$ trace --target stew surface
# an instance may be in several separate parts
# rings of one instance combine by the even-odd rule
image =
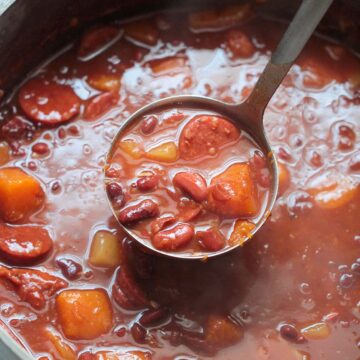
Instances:
[[[222,10],[197,13],[162,13],[124,23],[116,22],[91,28],[78,39],[33,72],[1,107],[0,176],[0,324],[38,359],[94,360],[127,359],[210,359],[358,360],[360,355],[360,140],[360,63],[358,58],[340,45],[314,36],[274,96],[265,113],[266,129],[280,164],[280,193],[275,207],[266,225],[247,243],[227,255],[206,261],[180,261],[152,255],[122,233],[107,201],[103,169],[107,152],[120,124],[135,110],[152,101],[173,94],[202,94],[233,103],[246,99],[285,28],[282,24],[255,15],[249,6],[240,5]],[[183,171],[184,164],[177,160],[164,163],[161,150],[159,165],[173,172]],[[235,149],[246,160],[247,143]],[[120,152],[121,157],[137,151],[133,145]],[[201,168],[225,165],[221,162],[207,161]],[[121,191],[115,186],[113,192],[121,203]],[[150,145],[153,137],[146,135]]]

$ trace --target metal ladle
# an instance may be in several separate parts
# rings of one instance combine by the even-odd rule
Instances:
[[[279,86],[325,13],[334,0],[303,0],[295,16],[286,31],[271,58],[257,82],[250,96],[242,104],[229,104],[208,97],[189,95],[168,97],[149,104],[133,113],[121,126],[112,143],[107,159],[108,165],[118,141],[127,127],[145,115],[163,109],[176,108],[180,107],[211,111],[230,119],[241,129],[249,133],[254,139],[264,154],[269,154],[269,164],[271,172],[271,178],[270,193],[265,211],[262,216],[257,222],[255,227],[251,232],[251,236],[264,224],[275,202],[278,190],[278,166],[273,152],[266,136],[263,121],[263,116],[265,109],[276,90]],[[129,228],[120,224],[128,234],[143,245],[158,253],[176,258],[189,259],[203,258],[205,254],[197,253],[166,252],[158,250],[149,243],[143,240]],[[238,246],[234,246],[211,253],[206,253],[206,257],[213,257],[228,252]],[[115,216],[117,212],[113,209]]]

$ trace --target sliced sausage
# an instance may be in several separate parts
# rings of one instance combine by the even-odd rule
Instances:
[[[19,92],[19,103],[23,111],[31,120],[48,125],[55,125],[69,120],[78,114],[80,110],[80,100],[69,85],[62,85],[55,82],[37,77],[39,78],[33,78],[23,85]]]
[[[5,258],[11,262],[25,264],[38,260],[48,254],[52,247],[52,240],[48,232],[43,228],[36,226],[11,226],[3,224],[0,224],[0,252]]]
[[[223,118],[212,115],[199,115],[190,120],[182,130],[179,142],[180,157],[186,160],[192,160],[207,155],[216,155],[220,148],[237,140],[240,136],[240,132],[233,123]]]

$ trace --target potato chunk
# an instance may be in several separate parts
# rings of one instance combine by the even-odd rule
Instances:
[[[176,144],[173,142],[167,142],[153,148],[149,150],[146,154],[146,156],[150,159],[157,161],[164,162],[173,162],[177,159],[178,155],[178,150]]]
[[[56,308],[62,329],[66,337],[73,339],[83,340],[86,339],[93,339],[109,331],[112,326],[112,308],[107,293],[101,289],[81,290],[73,289],[61,292],[56,299]]]
[[[251,231],[255,228],[254,224],[247,221],[239,220],[238,219],[235,223],[234,228],[230,236],[229,243],[229,245],[233,246],[238,245],[242,245],[247,238],[251,235]]]
[[[259,207],[257,189],[255,184],[252,179],[251,175],[250,166],[246,163],[238,163],[230,166],[222,173],[212,179],[208,199],[208,208],[212,211],[227,217],[249,217],[254,216],[258,213]]]
[[[40,209],[44,202],[45,195],[39,182],[34,178],[19,168],[13,167],[0,169],[0,215],[4,221],[12,223],[24,220],[24,219]]]
[[[121,247],[120,242],[116,235],[115,235],[109,231],[103,230],[99,230],[93,237],[91,246],[90,253],[89,261],[91,265],[101,267],[110,268],[115,267],[120,264],[121,260]]]

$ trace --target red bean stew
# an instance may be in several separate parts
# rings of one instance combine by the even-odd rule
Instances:
[[[229,120],[215,114],[204,113],[199,110],[178,108],[162,111],[158,114],[146,114],[129,126],[115,143],[106,172],[106,188],[117,217],[123,225],[130,226],[137,236],[150,242],[156,249],[170,252],[179,251],[189,254],[204,254],[241,244],[245,241],[255,227],[256,220],[264,213],[270,182],[270,173],[266,162],[266,158],[251,137]]]
[[[188,93],[206,95],[233,103],[244,100],[251,90],[285,28],[283,24],[256,15],[250,5],[236,5],[219,11],[159,13],[145,18],[92,27],[66,48],[34,71],[2,105],[0,111],[0,325],[39,360],[187,359],[312,360],[357,360],[360,352],[360,228],[360,121],[360,63],[356,56],[338,43],[314,36],[271,101],[265,114],[266,130],[280,164],[280,193],[268,222],[250,241],[228,254],[205,261],[183,261],[155,256],[123,233],[107,202],[103,169],[109,147],[120,125],[138,108],[164,96]],[[142,210],[155,216],[130,225],[148,242],[167,251],[213,251],[240,241],[258,215],[267,193],[265,157],[246,134],[235,129],[229,120],[207,113],[193,113],[191,109],[173,109],[144,118],[127,131],[116,150],[113,164],[106,170],[107,190],[119,208],[120,220],[126,223],[138,218],[139,210],[129,211],[130,206],[142,201]],[[244,202],[237,191],[228,199],[231,180],[236,191],[240,177],[255,195]],[[215,138],[209,122],[222,125]],[[189,241],[185,232],[194,234]]]

